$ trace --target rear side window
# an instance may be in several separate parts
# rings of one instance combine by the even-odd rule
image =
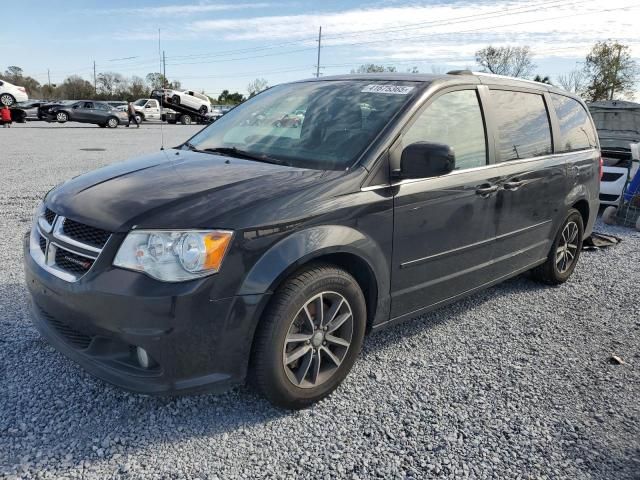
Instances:
[[[552,145],[550,124],[543,96],[538,94],[499,90],[491,90],[491,95],[499,136],[498,152],[500,161],[516,160],[549,154],[552,152]]]
[[[551,99],[557,115],[560,127],[560,141],[559,152],[566,152],[591,148],[596,145],[595,137],[595,133],[586,111],[582,105],[574,99],[560,95],[555,94],[551,94]]]
[[[420,115],[407,131],[402,140],[403,148],[414,142],[431,142],[449,145],[453,149],[456,160],[455,170],[472,168],[486,165],[486,147],[484,123],[476,91],[472,90],[462,90],[448,93],[436,98]]]

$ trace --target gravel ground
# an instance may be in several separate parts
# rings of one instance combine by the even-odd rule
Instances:
[[[361,357],[345,382],[330,398],[309,409],[295,413],[277,410],[245,387],[225,394],[177,398],[153,398],[126,393],[89,376],[43,341],[31,325],[21,263],[21,241],[38,198],[56,184],[73,175],[159,147],[159,126],[146,124],[139,130],[30,125],[0,130],[0,242],[0,293],[0,477],[17,478],[283,478],[430,478],[559,478],[640,479],[640,309],[637,294],[640,235],[632,230],[597,225],[598,229],[624,238],[620,246],[596,252],[585,252],[571,281],[558,288],[543,287],[522,276],[449,307],[368,337]],[[174,145],[197,131],[197,127],[167,126],[164,130],[166,145]],[[614,353],[627,363],[621,365],[610,362]],[[86,152],[81,148],[105,148],[99,152]]]

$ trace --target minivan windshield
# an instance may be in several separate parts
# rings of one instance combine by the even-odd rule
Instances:
[[[185,145],[189,148],[231,155],[242,152],[245,158],[268,161],[297,167],[326,170],[340,170],[349,169],[384,127],[417,92],[420,83],[411,81],[339,80],[285,84],[271,88],[235,108],[195,136]]]

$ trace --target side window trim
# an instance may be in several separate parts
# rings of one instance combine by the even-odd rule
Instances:
[[[474,168],[483,168],[493,163],[492,160],[493,148],[491,148],[492,141],[489,136],[489,127],[483,99],[479,89],[482,85],[465,84],[448,87],[438,91],[428,97],[403,126],[400,132],[389,148],[389,161],[392,171],[399,162],[401,151],[403,138],[424,112],[437,99],[449,93],[460,91],[474,91],[477,97],[482,119],[485,138],[485,165]]]

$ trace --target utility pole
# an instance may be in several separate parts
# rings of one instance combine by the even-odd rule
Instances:
[[[50,75],[50,71],[48,68],[47,72],[48,78],[48,86],[50,90],[51,87]]]
[[[94,59],[93,64],[93,70],[94,88],[94,94],[97,95],[97,91],[96,72],[96,63]]]
[[[321,41],[322,27],[321,26],[319,27],[318,42],[317,58],[316,73],[316,77],[319,78],[320,74],[320,61],[321,45]]]
[[[162,54],[162,58],[163,70],[162,72],[164,80],[163,82],[165,83],[167,82],[166,73],[166,65],[165,56],[165,52],[163,49]],[[164,88],[167,85],[163,85]]]

